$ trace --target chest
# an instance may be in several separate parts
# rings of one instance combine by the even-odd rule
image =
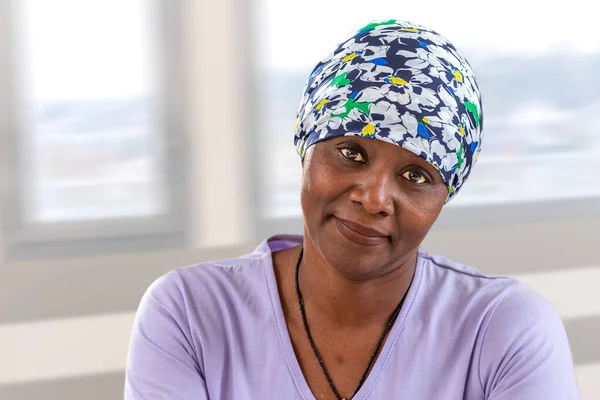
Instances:
[[[239,399],[262,399],[281,398],[299,400],[337,400],[328,383],[303,329],[290,326],[289,331],[267,323],[255,324],[244,325],[244,335],[233,340],[227,340],[227,331],[212,335],[205,335],[202,356],[206,374],[206,383],[210,399],[230,400]],[[433,335],[408,329],[398,333],[394,332],[388,337],[365,382],[355,400],[389,399],[484,400],[477,372],[478,365],[476,355],[468,344],[473,341],[464,330],[454,336],[452,332],[435,330]],[[314,339],[332,379],[342,397],[350,398],[367,365],[375,344],[376,333],[367,341],[360,341],[357,333],[356,338],[315,335]],[[448,340],[456,344],[451,347],[447,345]]]
[[[381,352],[381,346],[377,346],[381,340],[382,333],[381,329],[370,328],[347,332],[326,332],[310,334],[310,338],[304,326],[289,324],[288,331],[295,355],[306,382],[317,400],[337,400],[334,388],[342,399],[350,399],[360,385],[362,386],[373,368]],[[388,339],[386,334],[383,340]]]

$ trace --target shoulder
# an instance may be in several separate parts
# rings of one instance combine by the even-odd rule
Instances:
[[[470,327],[474,330],[473,357],[477,373],[486,398],[510,399],[515,398],[548,399],[571,399],[576,391],[573,366],[569,344],[562,320],[550,302],[525,284],[513,278],[487,275],[471,267],[453,262],[443,257],[430,255],[422,251],[422,267],[429,289],[437,293],[430,310],[443,312],[448,321],[448,332],[456,325]],[[465,331],[461,330],[464,337]]]
[[[464,315],[463,323],[477,328],[477,340],[484,356],[502,348],[501,343],[508,345],[512,341],[515,346],[529,341],[529,344],[548,339],[564,340],[565,332],[560,317],[552,305],[543,297],[528,286],[514,278],[488,275],[474,268],[454,262],[443,257],[421,252],[424,279],[429,293],[435,293],[435,300],[431,301],[433,309],[446,315],[453,315],[452,320],[457,323],[456,315]]]
[[[251,253],[232,258],[223,259],[177,268],[161,276],[150,285],[143,296],[142,304],[146,301],[151,301],[163,305],[173,312],[186,315],[190,319],[207,319],[212,317],[216,320],[228,314],[246,311],[259,312],[265,301],[269,300],[268,293],[270,286],[275,285],[272,267],[272,260],[273,252],[296,245],[299,238],[292,235],[278,235],[265,240]]]
[[[496,395],[500,398],[565,399],[577,398],[577,386],[575,380],[572,356],[566,332],[560,316],[549,302],[524,284],[519,283],[506,293],[493,310],[484,328],[482,339],[479,345],[479,361],[478,370],[482,387],[485,392]]]
[[[516,283],[505,294],[496,307],[492,316],[492,320],[499,321],[506,320],[508,317],[513,323],[518,321],[525,323],[537,322],[552,323],[560,322],[560,318],[552,305],[542,296],[523,283],[516,281]]]
[[[444,273],[467,279],[470,278],[484,280],[505,279],[507,278],[488,275],[470,266],[456,262],[445,257],[438,255],[431,254],[424,250],[420,249],[419,252],[419,257],[427,267],[437,269],[437,273]]]
[[[437,255],[430,254],[423,250],[419,250],[420,267],[423,271],[422,273],[430,288],[438,293],[451,295],[452,299],[459,301],[467,301],[471,304],[474,302],[488,306],[493,303],[495,304],[503,297],[521,283],[511,277],[488,275],[470,266],[455,262],[447,258]]]
[[[258,284],[264,279],[263,267],[266,260],[260,257],[255,257],[248,255],[239,257],[200,263],[188,266],[175,268],[156,279],[147,289],[144,295],[144,299],[172,305],[181,305],[212,301],[218,296],[229,294],[233,295],[240,287]]]
[[[551,304],[543,297],[525,284],[511,277],[489,275],[469,266],[455,262],[443,257],[429,254],[423,251],[419,253],[423,259],[423,267],[431,285],[435,285],[437,290],[444,292],[446,290],[453,292],[456,297],[471,300],[484,305],[485,313],[484,328],[488,329],[493,325],[506,323],[505,329],[518,329],[524,325],[531,324],[538,326],[546,324],[558,324],[562,326],[560,318]]]
[[[133,326],[128,357],[127,380],[128,390],[151,390],[156,394],[158,389],[152,386],[157,382],[150,380],[144,381],[143,377],[155,378],[158,374],[177,387],[161,388],[169,393],[188,390],[179,384],[181,379],[187,380],[187,384],[200,385],[206,371],[204,363],[211,347],[223,348],[226,329],[225,325],[230,321],[237,318],[243,285],[248,286],[260,265],[257,260],[245,257],[231,259],[199,264],[175,269],[159,277],[147,288],[139,304]]]
[[[513,345],[523,349],[532,349],[547,345],[551,343],[567,345],[566,334],[562,321],[555,309],[547,300],[523,283],[517,282],[502,297],[494,307],[484,328],[484,338],[482,344],[483,350],[488,349],[492,351],[503,346]]]

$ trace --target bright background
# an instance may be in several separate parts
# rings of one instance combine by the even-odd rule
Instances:
[[[426,2],[371,1],[181,0],[1,0],[0,13],[0,399],[122,399],[124,366],[133,316],[142,293],[153,280],[170,269],[212,259],[233,257],[251,250],[269,234],[301,231],[299,203],[300,162],[294,148],[292,128],[305,79],[313,65],[351,32],[373,19],[403,19],[432,27],[452,41],[472,62],[484,96],[485,136],[481,157],[467,185],[445,210],[424,245],[428,250],[471,265],[487,273],[513,276],[525,281],[554,304],[568,331],[583,400],[600,399],[600,253],[600,79],[600,43],[595,16],[586,0],[558,3],[524,0],[472,6],[438,0]]]

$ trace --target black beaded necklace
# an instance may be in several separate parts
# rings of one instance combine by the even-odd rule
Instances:
[[[348,399],[342,398],[336,388],[311,335],[305,313],[304,305],[299,286],[299,270],[303,254],[303,249],[301,249],[296,266],[295,277],[295,283],[297,296],[301,314],[307,338],[316,357],[320,365],[332,391],[338,400],[351,400],[361,388],[372,365],[376,356],[380,349],[386,336],[390,330],[400,311],[405,297],[404,296],[394,311],[388,322],[366,367],[353,393]]]

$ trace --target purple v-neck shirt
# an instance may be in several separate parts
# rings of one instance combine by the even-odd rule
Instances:
[[[579,399],[570,350],[564,328],[556,312],[546,301],[523,284],[511,279],[487,276],[473,269],[420,250],[415,275],[402,309],[369,375],[354,399],[459,400],[562,400]],[[272,252],[302,244],[301,236],[281,235],[266,240],[252,254],[234,259],[201,264],[172,271],[155,281],[144,295],[137,313],[131,339],[126,371],[125,400],[170,400],[315,399],[304,378],[293,349],[282,310],[272,263]]]

